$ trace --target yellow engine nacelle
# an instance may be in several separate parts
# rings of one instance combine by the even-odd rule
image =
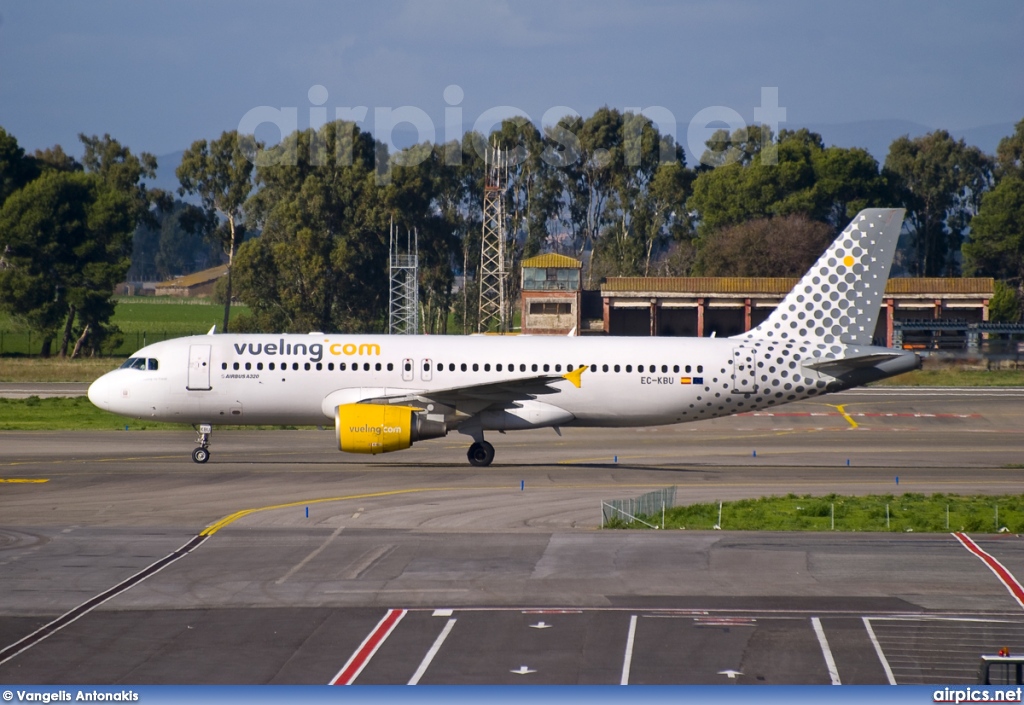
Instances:
[[[419,408],[378,404],[346,404],[336,407],[336,431],[339,448],[342,452],[376,454],[407,449],[416,441],[446,435],[447,430],[443,421],[428,420]]]

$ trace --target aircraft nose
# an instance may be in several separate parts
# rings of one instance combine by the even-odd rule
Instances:
[[[106,374],[94,381],[89,387],[87,393],[90,402],[101,409],[109,410],[111,402],[111,384],[109,379],[109,374]]]

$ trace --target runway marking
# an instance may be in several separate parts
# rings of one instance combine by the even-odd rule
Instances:
[[[829,644],[826,637],[819,617],[815,616],[810,619],[827,665],[832,685],[842,685],[838,672]]]
[[[364,593],[368,594],[399,593],[401,594],[410,593],[418,594],[423,593],[460,593],[469,592],[469,589],[463,588],[425,588],[421,589],[409,588],[396,588],[394,589],[352,589],[326,590],[322,593],[326,595],[337,594],[359,594]]]
[[[728,617],[702,616],[702,617],[693,617],[694,627],[756,627],[756,618],[746,617]]]
[[[207,537],[195,536],[180,548],[116,585],[86,601],[18,641],[0,650],[0,665],[81,618],[101,605],[159,572],[197,548],[205,541]]]
[[[252,514],[266,511],[332,502],[349,501],[356,499],[375,498],[427,492],[435,492],[442,491],[446,492],[475,490],[482,491],[492,491],[500,488],[494,487],[457,488],[447,487],[443,488],[415,488],[385,491],[353,495],[304,500],[241,510],[225,517],[209,525],[200,532],[199,536],[210,536],[238,520]]]
[[[290,577],[318,555],[340,534],[344,527],[338,527],[326,540],[287,572],[282,577],[275,581],[275,585],[280,585],[287,581]]]
[[[417,685],[438,652],[454,626],[457,620],[453,618],[448,620],[445,626],[427,653],[407,685]]]
[[[982,549],[964,533],[956,532],[952,535],[969,551],[982,560],[1003,584],[1020,606],[1024,609],[1024,589],[1010,571],[1003,566],[998,560]]]
[[[834,405],[828,404],[825,406],[829,406],[836,409],[839,414],[846,420],[851,427],[855,429],[859,426],[855,420],[847,413],[845,409],[845,405]]]
[[[343,580],[354,580],[358,579],[360,575],[371,567],[376,562],[392,551],[396,548],[396,544],[386,544],[372,549],[364,554],[339,577]]]
[[[407,614],[407,610],[390,609],[377,625],[367,636],[338,673],[329,683],[329,685],[350,685],[355,680],[372,658],[383,643],[393,631],[402,618]]]
[[[869,617],[862,617],[865,628],[874,647],[877,655],[883,668],[890,685],[897,685],[896,681],[891,668],[883,653],[880,643],[871,625]]]
[[[951,419],[974,419],[983,418],[982,414],[934,413],[910,412],[857,412],[851,413],[839,412],[835,413],[815,412],[743,412],[734,416],[749,417],[786,418],[797,417],[801,418],[820,417],[834,417],[841,416],[848,420],[852,417],[867,418],[928,418]],[[826,405],[838,409],[842,408],[846,405]]]
[[[635,636],[637,621],[637,615],[631,615],[624,657],[623,667],[620,681],[620,685],[628,685],[635,640]]]
[[[15,484],[40,484],[49,482],[49,479],[18,478],[0,478],[0,483]]]

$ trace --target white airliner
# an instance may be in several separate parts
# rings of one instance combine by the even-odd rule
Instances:
[[[128,417],[194,424],[199,435],[192,460],[204,464],[209,458],[209,441],[213,425],[282,424],[321,425],[333,420],[340,451],[375,454],[406,449],[413,443],[457,431],[472,438],[467,457],[473,466],[490,465],[495,449],[484,438],[484,432],[571,426],[614,427],[674,424],[763,409],[848,388],[906,372],[920,366],[916,354],[870,345],[903,217],[900,209],[870,209],[861,211],[766,320],[751,331],[729,338],[547,337],[228,334],[187,337],[153,344],[138,351],[120,368],[100,377],[89,387],[88,396],[96,406]]]

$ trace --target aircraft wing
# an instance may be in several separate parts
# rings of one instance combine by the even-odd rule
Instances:
[[[454,409],[461,413],[472,415],[492,406],[503,407],[518,401],[529,400],[541,395],[557,393],[561,391],[555,384],[568,381],[577,387],[581,386],[581,376],[586,367],[579,367],[575,371],[564,374],[545,374],[473,385],[468,385],[396,395],[390,395],[364,399],[359,402],[365,404],[400,404],[423,405],[433,403]]]

